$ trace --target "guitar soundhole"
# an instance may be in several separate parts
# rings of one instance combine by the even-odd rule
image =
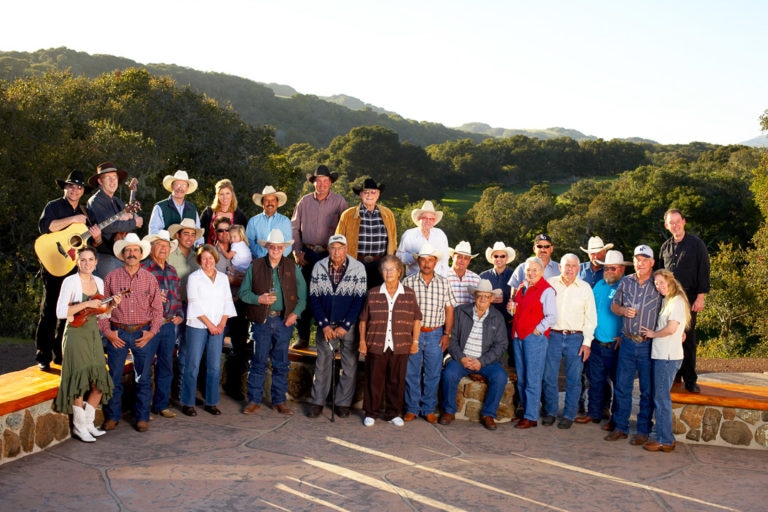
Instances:
[[[70,238],[70,246],[76,249],[80,249],[83,245],[83,240],[81,236],[77,235],[74,236]]]

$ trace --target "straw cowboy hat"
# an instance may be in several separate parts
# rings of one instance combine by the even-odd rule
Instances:
[[[321,164],[317,168],[313,174],[307,174],[306,176],[308,182],[313,183],[318,176],[325,176],[331,179],[331,183],[335,183],[338,178],[338,173],[334,172],[331,172],[327,166]]]
[[[634,264],[632,262],[624,261],[623,255],[620,251],[616,250],[608,250],[604,261],[597,260],[597,263],[604,266],[607,265],[623,265],[625,266]]]
[[[96,174],[90,177],[88,181],[89,185],[94,188],[98,188],[99,185],[98,182],[99,177],[105,174],[113,172],[117,173],[118,178],[118,182],[122,182],[126,179],[128,175],[127,171],[117,168],[114,163],[108,161],[98,164],[96,170]]]
[[[84,175],[82,171],[78,170],[74,170],[70,172],[67,178],[63,180],[57,179],[55,180],[58,186],[63,190],[67,184],[71,184],[78,185],[83,187],[86,194],[94,189],[86,183],[84,179]]]
[[[195,192],[198,187],[198,183],[196,179],[189,178],[187,171],[182,170],[178,170],[172,175],[167,175],[163,178],[162,185],[167,191],[172,192],[172,183],[175,181],[183,181],[187,182],[188,186],[187,194],[191,194]]]
[[[456,254],[461,254],[466,255],[471,257],[469,258],[474,258],[479,254],[471,254],[471,245],[466,241],[460,241],[455,248],[449,248],[449,253],[452,258]]]
[[[582,251],[588,254],[592,254],[597,253],[603,250],[607,250],[613,248],[614,244],[610,243],[608,244],[604,244],[602,239],[598,236],[594,236],[589,239],[587,249],[580,247]]]
[[[123,255],[122,253],[124,248],[130,246],[137,246],[141,248],[142,253],[141,260],[145,259],[149,255],[151,247],[148,241],[139,239],[138,235],[134,233],[128,233],[124,239],[116,241],[114,244],[113,249],[114,254],[119,260],[124,261]]]
[[[195,221],[189,218],[184,218],[180,223],[169,226],[168,231],[171,238],[176,238],[177,233],[183,229],[195,229],[195,239],[199,239],[203,236],[204,230],[201,228],[196,228]]]
[[[494,243],[493,247],[487,248],[485,253],[486,259],[489,263],[494,264],[493,253],[502,251],[507,254],[507,264],[510,264],[516,257],[516,252],[513,248],[505,246],[503,242],[498,241]]]
[[[172,239],[169,231],[165,230],[160,230],[155,234],[147,235],[142,239],[150,243],[150,247],[152,243],[158,240],[164,240],[170,244],[170,251],[174,251],[178,247],[178,243],[179,243],[177,239]]]
[[[422,245],[417,253],[412,253],[415,260],[422,257],[427,257],[431,256],[436,258],[438,261],[442,259],[444,255],[440,251],[435,249],[428,241]]]
[[[411,214],[411,218],[418,227],[420,218],[423,214],[428,212],[435,214],[435,220],[434,225],[436,225],[440,222],[443,217],[443,211],[436,211],[431,201],[425,201],[420,209],[414,209]]]
[[[491,293],[496,297],[501,297],[503,293],[501,289],[493,289],[490,281],[486,279],[481,279],[476,287],[468,284],[467,288],[468,292],[474,297],[479,292]]]
[[[277,197],[278,201],[278,207],[283,206],[287,201],[287,196],[284,192],[276,191],[274,187],[269,185],[265,186],[261,193],[255,193],[252,195],[252,199],[255,204],[262,207],[262,201],[264,196],[273,195]]]
[[[294,240],[284,240],[284,235],[280,229],[272,229],[268,235],[266,240],[259,240],[257,241],[260,246],[265,247],[268,245],[278,245],[289,246],[293,244]]]

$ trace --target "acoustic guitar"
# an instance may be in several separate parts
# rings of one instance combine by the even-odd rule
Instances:
[[[135,196],[137,189],[138,179],[134,177],[124,183],[130,188],[130,194],[128,203],[131,204],[135,202]],[[119,240],[123,240],[128,233],[129,232],[119,232],[114,235],[112,241],[113,243]]]
[[[106,298],[100,294],[96,294],[90,298],[93,299],[101,299],[101,304],[99,307],[93,308],[88,307],[74,314],[73,319],[70,323],[73,327],[80,327],[85,324],[89,316],[94,315],[102,314],[107,312],[110,303],[114,300],[116,296],[123,296],[132,292],[131,287],[115,295]]]
[[[60,231],[44,234],[37,238],[34,245],[35,252],[40,262],[49,273],[55,276],[63,276],[67,274],[75,267],[77,256],[76,251],[85,246],[91,235],[86,225],[82,223],[74,223]],[[141,210],[141,206],[138,201],[134,201],[121,211],[99,223],[98,227],[102,229],[118,220],[125,213],[134,213]]]

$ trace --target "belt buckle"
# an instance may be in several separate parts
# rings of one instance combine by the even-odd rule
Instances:
[[[639,344],[644,342],[645,340],[642,336],[638,335],[628,335],[628,336],[634,343]]]
[[[310,247],[313,251],[317,253],[326,252],[326,250],[323,246],[319,245],[312,245],[314,246],[310,246]]]
[[[363,262],[368,263],[372,262],[374,261],[374,257],[369,255],[363,258]]]

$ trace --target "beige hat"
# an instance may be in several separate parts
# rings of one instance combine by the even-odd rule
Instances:
[[[254,203],[259,206],[262,206],[262,202],[263,196],[271,195],[275,195],[278,199],[278,207],[283,206],[287,201],[287,196],[284,192],[276,191],[274,187],[269,185],[265,186],[261,193],[253,193],[252,198]]]
[[[172,192],[172,183],[175,181],[183,181],[187,182],[188,186],[187,194],[191,194],[195,192],[198,187],[198,183],[196,179],[189,178],[187,171],[182,170],[178,170],[172,175],[167,175],[164,177],[162,182],[163,186],[167,191]]]
[[[154,234],[150,235],[146,235],[143,239],[151,244],[158,240],[164,240],[170,244],[170,250],[173,251],[178,247],[178,239],[172,239],[169,232],[166,230],[161,230]]]
[[[505,246],[503,242],[498,241],[494,243],[493,247],[487,248],[485,254],[486,258],[489,263],[494,264],[493,253],[502,251],[507,253],[507,264],[510,264],[516,257],[516,252],[513,248]]]
[[[620,251],[616,250],[610,250],[606,252],[606,256],[604,261],[597,260],[597,263],[604,266],[607,265],[633,265],[633,262],[624,261],[623,255]]]
[[[419,252],[413,254],[414,259],[417,259],[421,257],[427,257],[431,256],[436,258],[437,260],[441,260],[443,257],[443,253],[435,249],[430,243],[426,242],[420,248]]]
[[[608,244],[604,244],[601,238],[597,236],[589,238],[587,250],[580,246],[580,249],[587,254],[591,254],[610,249],[614,247],[614,244],[610,243]]]
[[[180,223],[169,226],[168,231],[171,238],[175,238],[178,232],[183,229],[193,229],[196,231],[195,238],[196,240],[203,236],[204,230],[201,228],[197,228],[194,220],[188,218],[184,218]]]
[[[427,212],[435,214],[435,220],[434,225],[436,225],[440,222],[443,217],[443,211],[436,211],[431,201],[425,201],[421,208],[415,209],[411,212],[411,217],[415,224],[419,226],[419,221],[422,214]]]
[[[141,248],[142,252],[141,260],[145,259],[150,254],[150,244],[148,241],[140,239],[136,233],[128,233],[124,239],[115,242],[113,248],[113,253],[119,260],[124,261],[122,252],[125,247],[130,246],[137,246]]]
[[[471,257],[469,258],[474,258],[479,254],[471,254],[471,247],[469,242],[465,241],[460,241],[455,248],[449,248],[449,253],[452,258],[456,253],[466,255]]]
[[[268,235],[266,240],[259,240],[257,241],[260,246],[265,247],[268,245],[280,245],[289,246],[293,244],[294,240],[285,240],[283,233],[280,229],[272,229]]]
[[[501,289],[493,289],[490,281],[486,279],[481,279],[476,287],[468,284],[467,288],[468,292],[474,297],[477,292],[491,293],[496,297],[501,297],[503,293]]]

